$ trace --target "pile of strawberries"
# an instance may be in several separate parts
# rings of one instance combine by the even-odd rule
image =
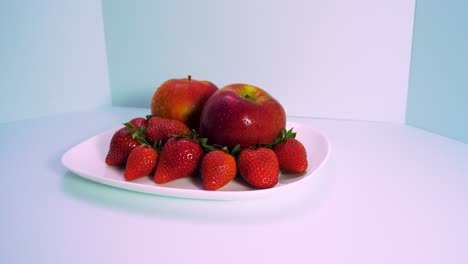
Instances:
[[[134,118],[113,134],[105,161],[106,165],[124,167],[124,180],[131,181],[142,177],[153,176],[155,183],[162,184],[185,177],[200,175],[203,188],[207,190],[216,190],[226,185],[238,175],[254,188],[271,188],[277,184],[280,170],[285,173],[299,174],[305,172],[308,165],[306,151],[302,143],[295,139],[296,134],[291,130],[283,130],[274,142],[242,149],[238,145],[231,150],[224,146],[214,145],[209,145],[209,139],[198,137],[196,130],[191,130],[183,123],[177,120],[168,119],[155,116]]]

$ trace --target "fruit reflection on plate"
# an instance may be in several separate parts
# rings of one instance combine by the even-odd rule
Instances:
[[[92,137],[75,146],[66,152],[62,158],[62,162],[66,168],[80,176],[100,183],[120,188],[134,191],[166,196],[201,199],[226,200],[235,200],[256,198],[277,193],[284,191],[291,191],[294,187],[314,179],[313,177],[328,160],[330,149],[329,143],[327,137],[320,131],[314,128],[300,123],[292,122],[287,122],[287,128],[293,128],[297,133],[297,137],[303,144],[307,150],[308,164],[307,172],[298,175],[281,173],[279,177],[279,181],[274,187],[267,189],[255,189],[249,186],[238,177],[223,187],[215,191],[211,191],[203,190],[199,177],[182,178],[165,184],[156,184],[150,176],[145,177],[132,181],[125,181],[122,168],[107,166],[104,161],[109,145],[110,139],[117,129],[112,129]]]

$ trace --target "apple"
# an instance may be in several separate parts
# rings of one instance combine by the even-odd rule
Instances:
[[[152,97],[150,106],[151,108],[151,114],[159,117],[178,120],[184,123],[191,129],[198,129],[200,117],[204,104],[213,93],[218,90],[218,87],[209,81],[201,81],[192,79],[189,74],[188,78],[176,79],[171,79],[164,82],[157,88]]]
[[[231,149],[238,144],[243,148],[249,147],[259,144],[268,144],[272,143],[286,125],[286,117],[284,109],[280,103],[266,91],[258,87],[247,84],[231,84],[217,90],[206,102],[201,115],[199,131],[201,137],[207,137],[210,144],[216,144],[227,146]]]

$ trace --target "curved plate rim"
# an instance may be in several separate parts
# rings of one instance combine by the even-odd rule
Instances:
[[[78,175],[89,180],[103,184],[127,190],[164,196],[194,199],[219,200],[233,200],[252,199],[261,197],[288,190],[313,178],[312,176],[318,173],[328,160],[330,155],[330,143],[327,136],[320,130],[309,125],[298,122],[287,122],[287,128],[298,126],[306,129],[310,132],[321,138],[323,142],[325,150],[323,154],[322,160],[314,170],[306,173],[303,177],[295,181],[268,189],[260,189],[238,190],[233,191],[227,190],[208,191],[201,189],[190,189],[164,186],[155,184],[153,185],[142,184],[123,180],[114,179],[88,172],[83,168],[78,167],[73,163],[77,158],[77,150],[90,143],[90,141],[107,136],[108,134],[112,135],[118,128],[109,129],[85,140],[71,148],[63,154],[61,161],[64,166],[69,170]],[[103,161],[101,166],[109,167]],[[300,130],[294,130],[298,131],[300,134]]]

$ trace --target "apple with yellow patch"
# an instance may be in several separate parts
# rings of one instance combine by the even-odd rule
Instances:
[[[244,148],[260,144],[268,144],[272,143],[286,125],[286,117],[284,109],[278,101],[266,91],[254,85],[244,84],[241,83],[228,85],[216,91],[207,101],[201,114],[199,132],[201,137],[208,138],[210,144],[216,144],[227,146],[232,149],[237,144]]]
[[[167,80],[158,87],[152,97],[150,106],[152,115],[170,119],[178,120],[184,123],[191,129],[198,129],[199,125],[200,117],[204,105],[208,99],[214,92],[218,90],[218,87],[212,83],[208,81],[195,80],[188,76],[188,78],[174,79]]]

